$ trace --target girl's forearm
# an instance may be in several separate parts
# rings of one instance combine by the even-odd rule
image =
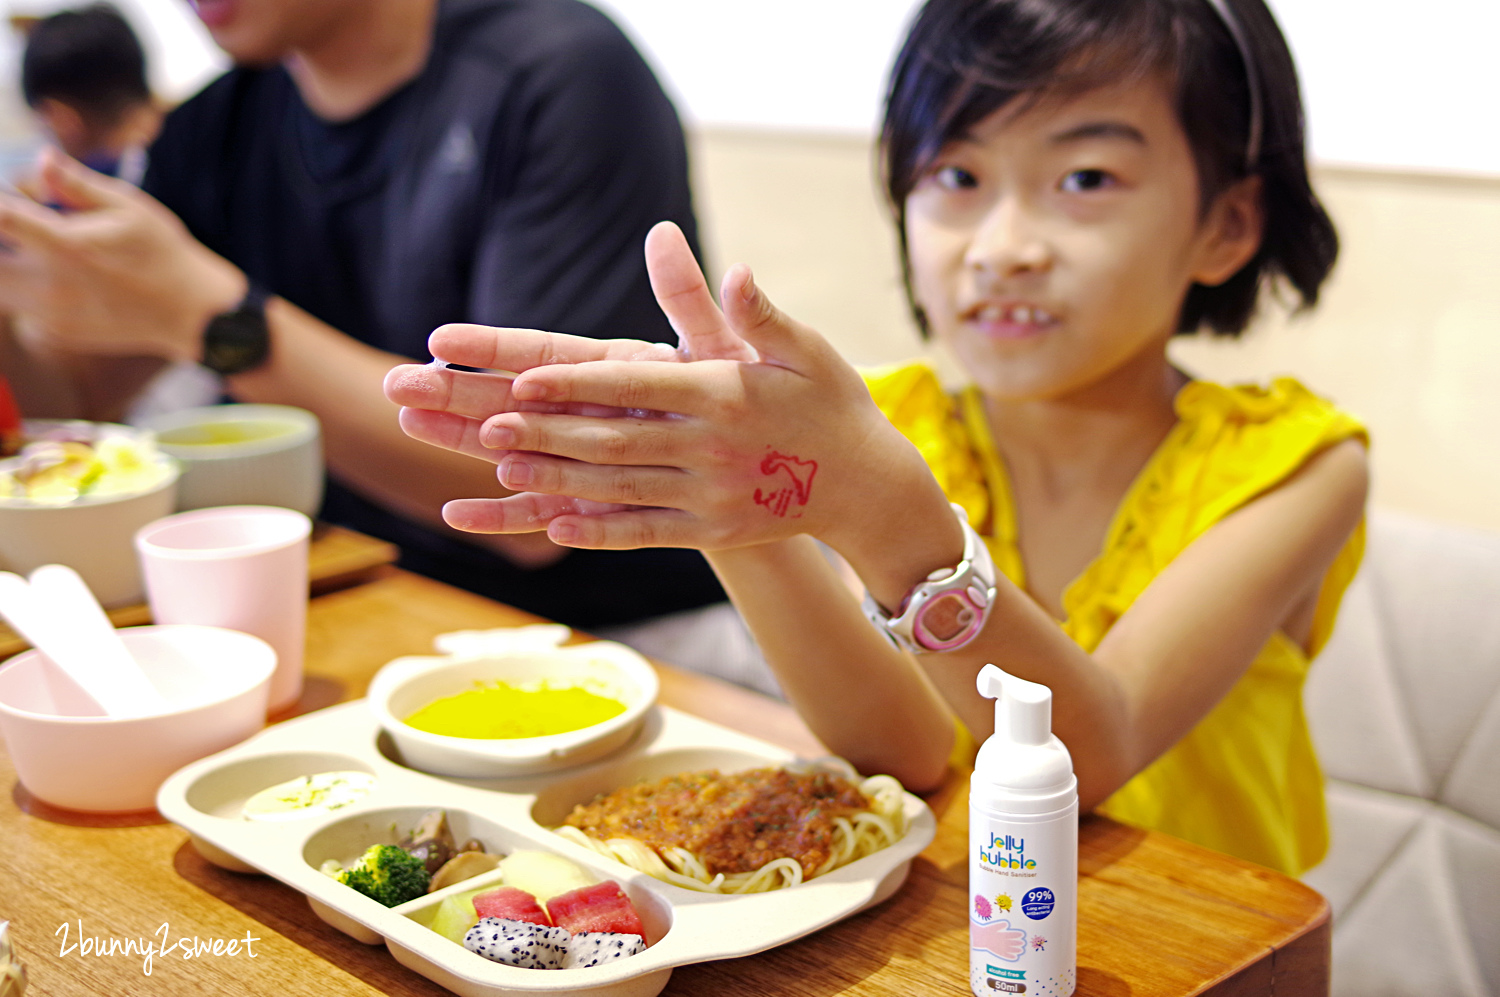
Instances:
[[[995,664],[1011,674],[1053,688],[1053,731],[1068,745],[1079,780],[1079,796],[1086,805],[1099,804],[1142,766],[1128,694],[1116,675],[1076,645],[1051,616],[1006,577],[999,577],[995,604],[985,628],[967,647],[947,654],[920,654],[915,660],[955,716],[982,740],[995,730],[995,703],[978,695],[974,678],[986,664]],[[895,613],[908,593],[934,571],[955,567],[963,557],[966,536],[941,488],[914,447],[890,444],[882,450],[879,474],[863,475],[855,514],[838,518],[822,538],[847,560],[869,593],[889,612]],[[809,705],[823,709],[842,704],[812,690]],[[855,609],[859,624],[883,648],[889,648]],[[761,627],[777,628],[776,616],[770,612]],[[819,615],[806,624],[816,631]]]
[[[895,650],[868,622],[840,578],[810,538],[798,537],[785,541],[711,553],[708,558],[753,633],[787,695],[817,737],[833,752],[846,758],[862,772],[892,774],[913,790],[935,789],[944,774],[953,739],[952,716],[928,680],[909,658]]]
[[[1080,803],[1086,810],[1102,802],[1142,766],[1134,744],[1132,712],[1126,689],[1116,676],[1077,645],[1043,609],[1007,579],[999,579],[995,603],[985,627],[972,644],[952,653],[919,655],[917,661],[961,721],[981,741],[993,732],[994,703],[978,695],[975,682],[978,671],[989,662],[1012,675],[1049,686],[1053,693],[1052,730],[1069,749],[1079,783]]]
[[[821,741],[865,772],[888,771],[913,788],[928,788],[940,781],[952,743],[954,714],[980,740],[992,733],[994,704],[978,695],[974,679],[984,663],[993,663],[1011,674],[1048,685],[1054,692],[1053,730],[1072,752],[1082,804],[1092,808],[1120,786],[1140,767],[1131,737],[1130,711],[1123,686],[1109,671],[1078,647],[1040,607],[1007,580],[1000,578],[995,606],[981,635],[961,651],[912,658],[898,652],[871,626],[839,577],[810,538],[804,538],[708,554],[709,559],[751,629],[791,701]]]
[[[992,663],[1013,675],[1050,686],[1054,694],[1053,730],[1069,747],[1080,782],[1080,798],[1088,805],[1099,803],[1139,768],[1128,697],[1119,679],[1074,643],[1030,597],[1003,577],[997,579],[996,601],[984,630],[967,647],[951,653],[919,655],[917,661],[953,712],[977,738],[987,737],[993,730],[994,703],[979,696],[974,684],[982,665]],[[869,507],[834,542],[878,602],[893,613],[913,587],[934,570],[954,567],[963,555],[963,531],[927,467],[907,469],[896,463],[897,470],[911,473],[885,475],[877,485],[884,494],[871,494]]]
[[[961,560],[965,545],[964,534],[947,498],[918,451],[889,424],[882,421],[878,429],[879,457],[859,466],[863,474],[854,486],[846,484],[840,496],[840,511],[816,535],[844,558],[874,599],[889,612],[895,612],[907,594],[935,570],[954,567]]]

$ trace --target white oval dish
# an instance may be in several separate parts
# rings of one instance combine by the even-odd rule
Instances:
[[[376,673],[368,692],[369,709],[393,741],[405,764],[426,772],[452,777],[491,778],[536,774],[579,765],[599,758],[629,743],[658,695],[659,682],[654,669],[640,654],[619,643],[597,641],[546,650],[520,650],[455,657],[410,657],[393,660]],[[497,681],[519,684],[543,681],[577,685],[625,703],[626,711],[604,722],[574,731],[541,737],[506,739],[472,739],[432,734],[407,725],[402,720],[435,700],[469,690],[479,684]]]

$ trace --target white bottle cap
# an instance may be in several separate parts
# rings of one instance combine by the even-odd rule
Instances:
[[[1052,693],[1048,687],[1012,676],[989,663],[978,674],[977,687],[982,696],[995,699],[995,733],[980,748],[971,782],[971,801],[992,810],[1037,814],[1063,809],[1076,797],[1076,782],[1069,753],[1060,740],[1050,733]]]

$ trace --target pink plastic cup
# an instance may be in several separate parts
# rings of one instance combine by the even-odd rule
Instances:
[[[263,639],[275,649],[279,661],[270,686],[269,709],[273,713],[292,705],[301,695],[308,589],[308,550],[311,522],[302,512],[267,506],[225,506],[185,512],[158,520],[138,530],[135,538],[154,620],[159,624],[196,624],[242,631]]]

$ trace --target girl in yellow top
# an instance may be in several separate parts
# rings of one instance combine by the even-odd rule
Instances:
[[[1279,276],[1311,305],[1337,251],[1334,230],[1307,184],[1296,77],[1285,43],[1262,0],[929,0],[918,15],[893,72],[881,148],[917,321],[951,348],[973,383],[953,399],[924,366],[906,366],[862,380],[821,338],[771,307],[742,265],[725,275],[718,311],[679,232],[659,225],[646,242],[656,295],[684,339],[681,350],[469,325],[440,328],[429,345],[444,362],[522,372],[512,380],[442,369],[399,367],[386,383],[409,435],[496,461],[509,497],[450,502],[446,520],[474,532],[547,531],[553,542],[578,547],[690,546],[705,549],[791,699],[823,742],[864,770],[888,771],[919,790],[940,780],[959,722],[983,738],[993,713],[973,685],[984,662],[1053,688],[1055,730],[1073,755],[1082,804],[1295,873],[1319,861],[1327,843],[1320,777],[1301,712],[1301,686],[1359,558],[1367,471],[1360,425],[1290,380],[1262,390],[1194,382],[1167,359],[1170,337],[1205,326],[1234,335],[1250,320],[1262,283]],[[822,539],[858,574],[880,618],[919,615],[902,652],[871,624],[810,538]],[[983,573],[976,530],[999,570],[992,597],[982,586],[933,594],[954,575],[970,582]]]

